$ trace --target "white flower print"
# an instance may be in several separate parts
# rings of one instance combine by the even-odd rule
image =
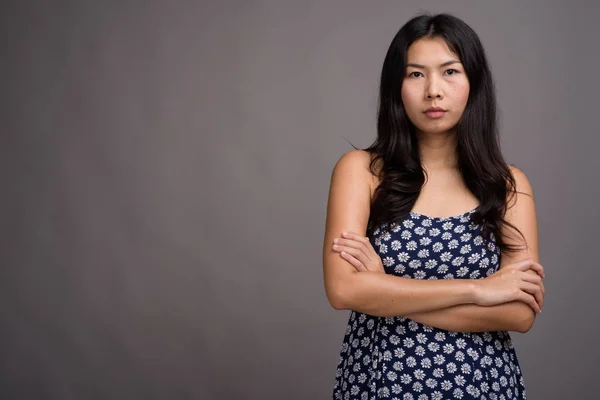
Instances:
[[[457,368],[455,363],[453,362],[451,362],[446,365],[446,369],[448,373],[452,374],[457,371]]]
[[[419,258],[425,258],[429,256],[429,251],[426,249],[421,249],[417,254]]]
[[[402,262],[407,262],[410,258],[409,254],[405,252],[402,252],[397,255],[398,260]]]
[[[464,257],[460,256],[461,257],[456,257],[452,260],[451,264],[454,266],[459,266],[463,264],[464,262]]]
[[[488,258],[486,257],[484,258],[482,258],[479,262],[479,267],[482,269],[486,268],[489,264],[490,262]]]
[[[421,392],[423,390],[423,386],[421,382],[417,381],[414,381],[412,386],[412,390],[416,392]]]
[[[451,230],[454,225],[454,223],[450,221],[449,221],[442,223],[442,228],[445,230]]]
[[[439,344],[434,342],[430,342],[427,346],[427,347],[430,351],[434,353],[438,351],[440,349],[440,345]],[[436,364],[443,363],[444,359],[445,359],[443,355],[439,354],[436,354],[434,357],[434,361]]]
[[[451,343],[447,343],[442,346],[443,350],[444,353],[449,354],[447,353],[452,353],[454,351],[454,347]]]
[[[385,244],[381,244],[379,247],[379,253],[383,254],[387,253],[388,246]]]
[[[450,241],[449,240],[448,247],[450,249],[456,249],[458,246],[458,241],[454,239]]]
[[[422,246],[427,246],[433,241],[428,237],[424,237],[419,240],[419,244]]]
[[[415,348],[415,354],[421,357],[423,357],[426,353],[426,352],[423,346],[420,345]]]
[[[417,365],[416,360],[414,357],[408,357],[406,361],[406,365],[412,368],[416,366]]]
[[[436,380],[432,378],[428,378],[425,382],[426,386],[430,388],[435,388],[438,384],[438,382]]]
[[[405,266],[401,264],[398,264],[394,269],[394,270],[397,274],[401,274],[405,272]]]
[[[382,259],[382,264],[387,267],[389,267],[393,266],[395,262],[393,258],[388,256]]]
[[[433,228],[428,231],[429,236],[434,237],[438,236],[441,232],[439,228]]]
[[[471,272],[469,276],[470,279],[478,279],[480,275],[480,271],[479,270],[475,270]]]
[[[446,241],[451,239],[452,238],[452,234],[449,232],[444,232],[441,237],[443,240],[447,240]]]
[[[465,266],[464,266],[460,268],[459,269],[456,274],[456,276],[461,277],[465,276],[468,273],[469,269]]]
[[[480,256],[479,254],[475,253],[473,254],[471,254],[468,258],[468,263],[470,264],[474,264],[479,260]]]
[[[465,226],[463,225],[458,225],[454,228],[454,232],[456,233],[460,233],[464,232],[465,228]]]
[[[464,244],[466,245],[461,246],[460,251],[461,254],[466,254],[471,252],[471,246],[468,244]]]
[[[405,353],[404,349],[400,348],[396,348],[395,350],[394,348],[394,355],[396,358],[400,358],[404,357]]]
[[[470,374],[471,372],[471,366],[469,364],[465,363],[461,365],[461,372],[464,374]]]
[[[414,371],[414,374],[415,378],[420,380],[424,379],[426,375],[425,374],[422,369],[418,369]]]
[[[425,234],[426,233],[426,229],[422,227],[418,227],[414,229],[414,233],[421,236]]]
[[[425,268],[429,269],[433,268],[437,265],[437,261],[433,259],[432,259],[425,261]],[[433,275],[430,277],[434,278],[438,278]]]
[[[392,249],[392,250],[396,251],[401,249],[401,241],[399,240],[393,240],[390,245]]]
[[[437,253],[443,250],[444,247],[442,242],[435,242],[432,247],[432,250],[436,253]]]
[[[421,366],[424,368],[431,368],[432,364],[431,360],[428,358],[424,358],[421,362]]]
[[[454,379],[455,383],[460,386],[464,385],[466,382],[466,380],[463,375],[456,375]]]
[[[425,278],[426,274],[424,271],[420,270],[413,274],[413,278],[421,280]]]
[[[407,240],[411,238],[412,237],[412,233],[410,231],[406,230],[403,230],[400,236],[402,240]]]
[[[411,241],[407,243],[406,248],[408,250],[415,250],[417,247],[417,243],[415,241]]]

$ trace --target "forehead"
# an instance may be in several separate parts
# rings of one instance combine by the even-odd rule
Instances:
[[[442,38],[437,37],[435,38],[421,38],[411,44],[408,49],[407,54],[407,63],[416,63],[431,67],[435,67],[444,62],[452,59],[460,61],[457,55],[452,52],[446,43]]]

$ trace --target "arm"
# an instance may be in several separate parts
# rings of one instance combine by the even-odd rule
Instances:
[[[490,307],[479,306],[474,304],[462,305],[425,313],[416,313],[407,316],[415,321],[439,328],[456,331],[471,332],[502,330],[526,333],[532,327],[536,314],[530,306],[519,300]],[[517,192],[515,196],[516,201],[513,206],[508,209],[505,220],[516,226],[523,234],[526,240],[527,247],[514,253],[508,254],[502,253],[500,259],[500,268],[523,259],[531,258],[539,263],[537,224],[534,199],[532,188],[523,172],[514,167],[510,167],[515,179]],[[513,244],[520,244],[515,235],[503,226],[503,233],[507,235],[506,241]],[[528,273],[537,274],[529,269]]]
[[[371,159],[369,154],[361,150],[355,150],[344,154],[336,164],[332,173],[327,210],[327,216],[323,252],[323,265],[325,289],[330,304],[336,309],[350,309],[376,316],[394,316],[435,310],[461,304],[474,303],[475,285],[474,280],[417,280],[372,272],[358,272],[350,263],[339,256],[331,247],[334,237],[339,236],[345,230],[365,233],[370,211],[372,175],[368,168]]]
[[[407,317],[417,322],[438,328],[452,331],[469,332],[504,331],[512,331],[525,333],[530,323],[528,314],[524,312],[523,307],[525,303],[518,301],[514,301],[494,306],[481,306],[474,304],[459,305],[444,309],[421,313],[409,314]]]

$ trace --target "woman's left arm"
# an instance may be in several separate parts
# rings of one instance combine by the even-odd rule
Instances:
[[[530,330],[536,318],[536,312],[527,304],[520,301],[511,302],[489,307],[467,304],[429,312],[412,314],[407,317],[424,324],[442,329],[466,332],[493,331],[499,330],[514,331],[524,333]],[[539,263],[537,218],[532,188],[525,174],[516,167],[509,166],[515,180],[516,190],[514,197],[515,201],[512,206],[508,205],[505,220],[519,229],[525,238],[525,248],[511,253],[501,253],[499,270],[509,264],[529,258]],[[523,245],[523,241],[517,239],[519,235],[503,224],[501,228],[505,242],[515,245]],[[545,289],[542,282],[542,292],[545,296]],[[531,268],[528,273],[537,274]],[[507,203],[514,198],[509,195]]]
[[[494,306],[481,306],[473,304],[466,304],[454,306],[444,309],[421,313],[410,314],[405,316],[415,321],[430,326],[451,331],[470,332],[503,331],[512,331],[524,333],[530,329],[531,325],[531,307],[526,303],[519,301],[514,301]]]

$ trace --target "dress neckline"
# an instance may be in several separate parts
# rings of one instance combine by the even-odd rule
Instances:
[[[462,218],[473,213],[477,210],[478,206],[466,212],[457,215],[444,217],[438,217],[430,216],[415,212],[411,211],[409,213],[410,215],[424,218],[432,220],[441,221],[449,220],[458,219]]]

